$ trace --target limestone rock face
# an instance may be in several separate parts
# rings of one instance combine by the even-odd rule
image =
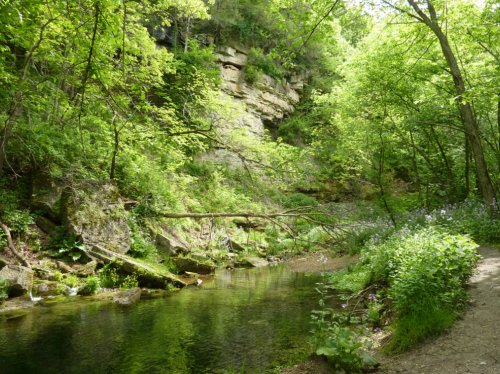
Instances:
[[[62,213],[62,221],[67,230],[69,235],[75,235],[88,249],[96,244],[116,253],[125,254],[130,248],[130,234],[127,222],[127,213],[122,202],[117,188],[110,181],[92,180],[83,180],[78,182],[71,188],[66,189],[63,194],[61,207]]]
[[[17,265],[5,265],[0,271],[0,277],[7,278],[7,283],[11,288],[9,294],[10,297],[20,296],[31,291],[33,284],[33,271],[29,268]]]
[[[261,79],[254,84],[250,84],[244,80],[244,72],[229,65],[225,65],[221,70],[221,76],[224,81],[222,90],[227,94],[242,101],[246,106],[246,110],[249,114],[253,114],[253,118],[257,118],[268,123],[276,125],[285,115],[293,113],[295,109],[294,105],[298,104],[300,99],[299,95],[294,89],[289,86],[284,86],[280,83],[276,82],[272,77],[263,74]]]
[[[218,61],[222,63],[228,63],[232,65],[242,67],[246,65],[248,58],[247,54],[239,52],[235,48],[228,46],[217,46],[215,49],[215,55]]]
[[[189,253],[189,248],[183,243],[179,240],[174,239],[171,235],[166,235],[158,233],[156,237],[156,241],[155,243],[157,248],[159,252],[166,255],[170,257],[178,255],[182,253]]]
[[[56,232],[57,224],[45,217],[41,216],[40,216],[36,218],[36,223],[38,227],[51,236],[55,236]]]
[[[41,172],[38,172],[33,175],[30,200],[30,206],[32,210],[44,210],[50,218],[56,222],[60,222],[61,218],[60,211],[61,197],[64,190],[68,185],[68,182],[58,178],[53,178]]]
[[[189,258],[175,257],[177,258],[172,258],[172,261],[180,272],[188,272],[202,274],[209,274],[215,272],[215,266],[205,264],[193,259]]]

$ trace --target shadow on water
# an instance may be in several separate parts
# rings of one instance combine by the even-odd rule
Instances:
[[[286,362],[290,356],[304,350],[310,329],[309,318],[319,299],[315,287],[321,276],[286,271],[282,266],[241,270],[219,270],[213,281],[204,281],[202,287],[190,287],[178,292],[171,292],[147,299],[132,307],[122,307],[101,302],[87,302],[80,300],[41,308],[23,318],[0,322],[0,374],[23,373],[162,373],[182,374],[219,373],[230,366],[238,368],[245,364],[245,373],[262,373],[267,369]]]

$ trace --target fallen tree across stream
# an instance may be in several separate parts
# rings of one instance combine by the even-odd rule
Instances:
[[[208,218],[212,219],[219,218],[260,218],[265,219],[277,225],[290,235],[293,240],[307,242],[319,245],[323,247],[334,244],[339,245],[344,242],[345,235],[349,233],[355,226],[360,226],[353,223],[327,222],[320,221],[321,217],[336,218],[338,221],[340,215],[346,212],[337,212],[329,208],[330,206],[305,206],[274,213],[254,212],[224,213],[225,212],[207,213],[174,213],[156,212],[159,216],[171,219],[191,218],[196,219],[201,219]],[[317,225],[323,229],[330,239],[323,243],[317,241],[307,240],[299,237],[299,234],[295,231],[291,225],[278,218],[288,218],[303,219],[309,222]]]

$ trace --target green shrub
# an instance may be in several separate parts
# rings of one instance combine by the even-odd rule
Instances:
[[[99,290],[100,286],[100,281],[99,277],[93,276],[91,275],[87,277],[83,283],[82,288],[79,293],[87,295],[91,295],[96,293]]]
[[[62,273],[60,271],[56,270],[55,269],[52,273],[52,279],[57,282],[60,282],[62,279]]]
[[[62,283],[65,285],[66,285],[71,288],[74,288],[80,285],[80,280],[77,275],[71,274],[73,275],[67,275],[62,279]]]
[[[247,64],[244,69],[244,78],[247,82],[252,84],[256,82],[261,78],[262,74],[261,70],[256,66],[251,64]]]
[[[106,264],[99,272],[98,276],[100,285],[105,288],[118,288],[125,289],[138,287],[138,281],[136,275],[125,275],[121,273],[111,264]]]
[[[2,277],[0,277],[0,301],[1,301],[8,298],[8,296],[10,288],[7,283],[7,279]]]
[[[73,234],[70,238],[66,238],[58,235],[52,240],[50,244],[50,248],[56,248],[57,252],[49,255],[50,257],[57,258],[63,258],[66,260],[71,260],[76,261],[80,259],[84,253],[85,249],[84,244],[76,240],[75,236]]]
[[[352,373],[363,371],[364,365],[373,366],[377,365],[377,361],[365,352],[364,348],[371,346],[371,341],[366,338],[367,332],[363,325],[354,330],[348,326],[349,319],[345,314],[336,313],[330,308],[325,307],[326,299],[332,296],[327,296],[327,286],[323,285],[321,289],[317,287],[317,291],[322,295],[319,302],[320,308],[312,313],[311,317],[312,331],[312,336],[309,341],[314,353],[318,355],[325,355],[333,368],[340,371]]]
[[[451,235],[440,227],[415,229],[389,230],[388,238],[375,235],[362,250],[360,261],[353,267],[351,272],[344,272],[333,274],[328,278],[335,288],[346,289],[356,292],[364,288],[371,282],[380,284],[387,288],[387,295],[398,316],[395,326],[395,334],[388,349],[400,352],[409,348],[428,336],[433,335],[450,326],[457,316],[454,311],[461,309],[467,301],[467,294],[464,288],[466,282],[472,274],[472,270],[479,257],[476,251],[477,246],[469,237],[458,235]]]
[[[282,204],[285,208],[289,209],[293,209],[299,207],[310,206],[314,206],[318,205],[318,201],[315,197],[309,196],[302,193],[293,193],[288,195],[284,195],[282,198]]]
[[[156,253],[157,251],[155,246],[152,242],[147,240],[138,233],[136,232],[131,232],[130,236],[131,240],[129,255],[133,257],[140,258],[144,258]]]

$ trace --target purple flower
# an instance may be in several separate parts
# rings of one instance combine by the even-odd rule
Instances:
[[[380,332],[383,331],[379,328],[375,328],[374,330],[375,334],[376,332]]]
[[[347,306],[347,304],[342,304],[341,306],[342,308],[346,308]]]

